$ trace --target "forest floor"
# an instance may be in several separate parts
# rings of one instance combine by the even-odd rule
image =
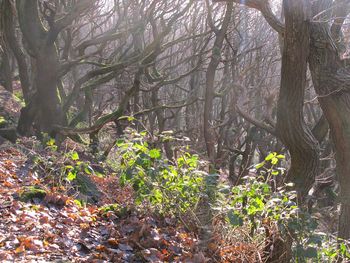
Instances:
[[[5,143],[0,148],[0,249],[0,262],[45,262],[49,261],[62,262],[178,262],[205,262],[209,260],[204,254],[198,251],[196,235],[186,230],[182,224],[178,224],[173,218],[158,218],[145,211],[141,212],[132,208],[132,194],[129,188],[120,188],[116,176],[108,176],[101,178],[91,175],[91,179],[95,182],[102,194],[99,203],[82,205],[75,201],[74,196],[68,196],[64,185],[59,186],[52,186],[52,178],[39,173],[34,166],[31,149],[28,153],[23,152],[24,147]],[[25,192],[32,188],[45,190],[45,194],[29,196],[26,200],[22,198]],[[118,208],[105,206],[112,204],[118,204]],[[42,158],[51,158],[42,154]]]
[[[101,162],[88,151],[87,147],[67,139],[61,144],[59,150],[49,141],[44,143],[34,138],[17,138],[17,142],[11,142],[0,137],[0,262],[153,262],[177,262],[192,263],[221,262],[225,263],[236,262],[265,262],[270,252],[265,239],[252,240],[244,228],[236,230],[239,232],[227,232],[227,228],[222,228],[222,218],[216,217],[213,223],[214,235],[204,247],[198,237],[201,228],[194,214],[178,216],[162,216],[148,209],[150,205],[134,205],[134,193],[131,187],[122,187],[116,174],[109,163]],[[21,107],[20,102],[0,87],[0,127],[15,127]],[[68,180],[70,169],[74,169],[79,162],[79,170],[74,179]],[[326,226],[332,228],[330,223],[335,220],[327,220]]]
[[[206,250],[200,249],[198,237],[198,225],[185,215],[180,219],[173,216],[161,216],[147,210],[146,206],[135,206],[133,198],[133,190],[129,187],[121,187],[117,175],[107,166],[97,162],[92,155],[87,153],[87,149],[69,139],[63,142],[60,152],[34,138],[18,138],[16,142],[11,142],[0,137],[0,262],[164,262],[184,262],[193,263],[216,262],[252,262],[248,257],[254,257],[257,248],[252,245],[239,243],[229,244],[219,238],[210,241]],[[84,174],[86,186],[96,189],[82,193],[73,183],[62,178],[62,170],[71,165],[72,159],[66,156],[70,151],[79,153],[79,161],[88,163],[101,173]],[[21,100],[0,87],[0,128],[13,129],[17,123],[22,105]]]
[[[198,240],[194,231],[190,231],[173,218],[154,216],[150,212],[137,209],[133,206],[132,189],[125,187],[121,189],[116,174],[107,174],[103,177],[88,175],[100,194],[97,203],[81,203],[76,199],[85,197],[72,190],[72,185],[58,180],[52,175],[65,165],[64,153],[50,150],[40,147],[40,142],[32,138],[18,140],[16,144],[0,139],[0,262],[7,262],[185,262],[207,262],[209,259],[197,249]],[[14,126],[18,118],[21,107],[20,101],[0,87],[0,126],[6,121],[6,126]],[[66,147],[80,147],[71,142]],[[33,190],[39,189],[38,194],[29,193]],[[83,152],[80,159],[84,159]]]

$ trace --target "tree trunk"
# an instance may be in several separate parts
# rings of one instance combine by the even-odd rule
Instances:
[[[6,90],[12,93],[13,92],[12,81],[12,74],[10,56],[8,44],[6,41],[1,41],[0,46],[0,79],[3,85]],[[1,48],[2,45],[2,50]]]
[[[350,214],[350,155],[350,96],[349,92],[350,86],[350,71],[344,67],[331,36],[328,23],[312,23],[311,26],[310,65],[310,69],[312,76],[315,89],[318,95],[320,104],[330,126],[331,133],[335,146],[336,156],[337,172],[340,188],[340,193],[339,198],[341,205],[339,221],[338,237],[345,239],[350,239],[350,226],[349,222]]]
[[[28,68],[25,55],[21,48],[19,43],[17,42],[15,30],[14,19],[14,15],[13,15],[15,11],[13,6],[10,0],[4,0],[3,5],[3,16],[4,36],[17,61],[19,76],[24,99],[26,104],[30,103],[29,102],[30,94],[30,82],[28,72]]]
[[[52,38],[52,34],[43,27],[38,12],[38,4],[37,0],[17,0],[16,3],[20,27],[27,45],[27,51],[33,58],[35,62],[36,71],[34,84],[35,94],[31,97],[30,102],[21,112],[18,128],[19,132],[30,130],[33,121],[40,132],[45,132],[52,136],[56,136],[56,125],[62,125],[64,120],[57,89],[59,77],[58,73],[59,69],[59,59],[55,44]]]
[[[55,125],[61,125],[63,122],[63,117],[61,109],[60,100],[58,96],[58,92],[57,87],[59,78],[58,75],[58,55],[55,46],[50,46],[45,49],[42,52],[36,59],[37,69],[36,83],[35,84],[37,92],[37,102],[39,106],[38,119],[38,123],[40,127],[40,131],[51,133],[55,130]]]
[[[277,113],[277,124],[276,126],[279,137],[289,150],[291,157],[291,166],[287,176],[287,180],[294,182],[300,200],[303,200],[312,186],[318,170],[319,162],[319,154],[318,143],[306,125],[303,116],[304,95],[306,80],[307,62],[309,47],[309,28],[307,20],[308,16],[306,12],[308,8],[304,0],[284,0],[285,24],[285,28],[284,45],[282,59],[281,83]]]
[[[204,106],[204,137],[207,150],[207,153],[210,163],[215,166],[216,153],[215,144],[216,144],[214,132],[211,122],[213,119],[212,113],[213,109],[213,101],[215,93],[215,86],[214,86],[216,70],[220,62],[221,56],[221,51],[226,32],[228,28],[231,18],[233,7],[232,3],[228,3],[224,19],[219,31],[216,27],[214,30],[216,35],[214,43],[212,50],[212,54],[206,73],[205,99]]]

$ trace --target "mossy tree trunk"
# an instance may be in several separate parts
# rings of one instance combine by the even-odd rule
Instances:
[[[45,132],[54,137],[57,132],[55,127],[65,123],[65,117],[61,108],[61,102],[59,97],[58,86],[60,78],[59,75],[60,63],[58,54],[55,43],[60,32],[74,21],[82,12],[91,7],[94,2],[93,0],[78,0],[66,15],[59,19],[55,17],[55,12],[50,9],[46,10],[45,18],[48,25],[48,30],[43,26],[43,22],[39,13],[38,0],[16,0],[16,5],[20,28],[22,32],[28,54],[34,59],[34,65],[36,69],[35,74],[33,88],[35,92],[33,96],[31,96],[29,104],[22,110],[18,127],[19,132],[23,134],[30,130],[33,123],[40,132]]]
[[[24,39],[28,46],[27,51],[33,58],[35,62],[36,71],[34,87],[35,93],[30,99],[30,103],[26,107],[21,113],[18,129],[22,134],[30,130],[30,127],[34,122],[41,132],[46,132],[54,136],[54,126],[62,124],[63,118],[60,106],[60,102],[57,90],[59,62],[57,52],[54,41],[49,35],[49,31],[44,28],[38,12],[38,0],[17,0],[16,3],[20,27],[23,34]]]

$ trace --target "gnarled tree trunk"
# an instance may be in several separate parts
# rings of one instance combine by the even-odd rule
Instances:
[[[28,46],[28,52],[35,60],[36,71],[34,87],[35,91],[34,96],[30,98],[30,103],[22,110],[18,128],[19,132],[24,133],[29,130],[34,121],[40,132],[46,132],[53,136],[55,135],[55,125],[63,125],[63,116],[58,95],[57,88],[59,77],[58,73],[59,65],[58,55],[54,41],[48,31],[43,26],[38,13],[38,0],[17,0],[16,3],[20,27],[23,34],[24,39]]]
[[[309,32],[308,15],[306,11],[308,7],[305,1],[301,0],[284,0],[285,24],[284,45],[282,59],[281,83],[277,113],[277,123],[276,127],[279,137],[287,147],[291,156],[291,166],[288,174],[287,179],[294,182],[299,195],[300,200],[304,199],[310,189],[311,188],[318,170],[319,162],[319,154],[318,143],[306,125],[304,121],[303,111],[305,86],[306,82],[307,62],[309,52]]]
[[[350,239],[350,226],[349,222],[350,214],[350,124],[350,70],[344,67],[330,33],[330,28],[328,23],[314,22],[311,26],[310,67],[311,72],[315,89],[318,95],[320,104],[330,126],[331,132],[335,147],[336,155],[337,172],[340,188],[340,197],[341,209],[339,221],[339,226],[338,237],[346,239]]]

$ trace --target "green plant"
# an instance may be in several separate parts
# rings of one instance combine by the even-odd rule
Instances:
[[[296,262],[349,262],[350,256],[349,243],[344,240],[339,240],[334,236],[318,231],[318,227],[317,220],[308,213],[304,211],[301,211],[298,217],[293,220],[290,220],[286,229],[281,229],[281,231],[286,230],[293,235],[293,254]]]
[[[80,161],[79,154],[75,151],[71,151],[66,154],[66,156],[72,163],[73,164],[66,165],[63,167],[64,173],[65,174],[68,181],[72,181],[76,179],[77,175],[79,172],[83,172],[86,174],[90,175],[94,172],[89,163]]]
[[[296,192],[292,190],[293,184],[285,184],[281,187],[277,187],[277,182],[279,177],[284,175],[284,169],[278,166],[279,162],[286,157],[273,152],[268,155],[263,162],[256,165],[257,174],[249,175],[243,178],[243,182],[239,185],[232,187],[231,189],[227,186],[221,186],[220,190],[222,196],[216,209],[226,213],[226,218],[230,225],[234,227],[244,227],[249,229],[251,237],[255,238],[258,236],[264,238],[266,230],[273,225],[279,234],[283,238],[289,237],[292,241],[290,245],[292,250],[293,262],[334,262],[341,258],[350,259],[349,248],[344,241],[339,246],[337,240],[326,235],[318,231],[318,226],[317,221],[314,216],[299,208],[296,201],[297,197]]]
[[[46,148],[51,150],[52,151],[57,151],[58,147],[57,147],[55,139],[50,137],[49,136],[47,133],[44,133],[42,134],[43,138],[43,142],[46,146]]]
[[[0,116],[0,127],[2,127],[6,126],[7,122],[5,118],[2,116]]]
[[[25,102],[23,94],[24,93],[20,90],[15,90],[13,93],[13,97],[16,101],[20,103],[23,108],[25,106]]]
[[[337,240],[337,238],[333,236],[323,233],[319,232],[317,233],[318,237],[322,237],[322,243],[321,247],[318,252],[318,258],[319,262],[341,262],[342,259],[344,263],[350,261],[350,246],[349,241],[341,240]]]
[[[197,155],[193,155],[183,150],[179,150],[177,159],[172,163],[164,157],[162,152],[159,148],[150,147],[145,137],[145,132],[139,133],[132,129],[127,129],[125,137],[117,142],[117,165],[120,175],[120,182],[122,186],[127,184],[131,185],[135,192],[135,200],[138,205],[145,201],[152,205],[153,208],[161,213],[173,213],[183,212],[192,207],[198,202],[202,186],[203,172],[198,170],[199,161]]]
[[[271,153],[266,157],[264,162],[256,165],[256,169],[260,169],[260,173],[256,175],[249,175],[243,178],[242,184],[232,187],[228,205],[229,208],[227,220],[234,226],[248,224],[251,230],[251,235],[253,235],[256,230],[262,226],[264,221],[267,219],[273,220],[280,223],[284,222],[288,219],[296,216],[298,212],[298,208],[296,204],[296,192],[286,190],[293,185],[289,184],[282,187],[276,188],[276,177],[283,175],[284,170],[277,167],[279,160],[284,159],[284,155],[278,155],[275,153]]]

